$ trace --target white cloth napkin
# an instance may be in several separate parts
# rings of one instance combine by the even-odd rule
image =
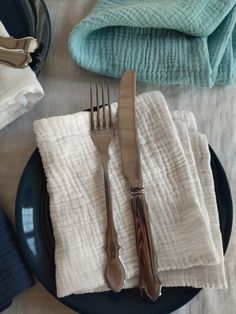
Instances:
[[[38,81],[35,74],[28,65],[25,69],[14,68],[8,65],[0,62],[0,130],[20,116],[32,109],[37,102],[44,96],[44,93],[42,87]],[[0,20],[0,35],[5,37],[9,36],[4,26]]]
[[[210,164],[210,157],[206,137],[197,131],[196,120],[191,112],[169,112],[165,99],[159,91],[141,95],[136,98],[137,110],[137,122],[139,135],[142,171],[145,189],[148,203],[156,271],[164,286],[185,286],[223,288],[227,286],[225,277],[222,245],[213,180]],[[34,123],[34,129],[46,176],[50,198],[50,212],[56,245],[55,254],[57,294],[61,297],[74,293],[82,293],[109,290],[103,276],[107,257],[104,249],[106,223],[104,186],[99,154],[90,137],[89,113],[81,112],[76,114],[39,120]],[[121,248],[120,255],[126,272],[125,289],[138,285],[138,268],[132,212],[130,206],[129,188],[122,171],[117,120],[117,105],[113,104],[113,110],[115,133],[113,142],[110,148],[110,176],[114,218]]]

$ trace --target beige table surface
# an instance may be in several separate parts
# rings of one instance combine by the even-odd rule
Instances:
[[[90,81],[100,81],[102,77],[81,69],[73,63],[68,53],[67,46],[67,38],[72,27],[82,19],[90,10],[96,2],[95,0],[46,0],[52,23],[52,42],[49,57],[39,79],[45,89],[45,98],[29,113],[21,117],[7,127],[0,131],[0,204],[6,211],[13,223],[16,191],[22,171],[30,155],[36,147],[35,140],[32,130],[32,122],[39,118],[76,112],[88,107],[88,86]],[[234,202],[236,191],[236,85],[225,88],[217,88],[163,87],[138,83],[138,93],[156,89],[161,91],[167,99],[170,109],[185,109],[193,111],[199,124],[199,129],[208,136],[209,142],[217,153],[223,164],[229,179]],[[222,290],[206,289],[188,304],[175,313],[182,314],[231,314],[236,313],[236,234],[234,229],[232,235],[225,261],[229,290]],[[38,283],[35,286],[15,298],[12,306],[3,313],[5,314],[64,314],[75,313],[56,300]],[[110,79],[113,101],[117,99],[119,80]]]

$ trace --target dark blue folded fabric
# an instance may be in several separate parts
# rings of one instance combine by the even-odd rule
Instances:
[[[11,303],[13,298],[21,292],[26,289],[30,287],[35,283],[24,261],[19,248],[14,230],[9,220],[4,211],[0,207],[0,312],[6,309]]]

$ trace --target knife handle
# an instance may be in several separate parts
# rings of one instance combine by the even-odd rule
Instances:
[[[154,302],[161,294],[161,283],[158,278],[157,279],[154,272],[151,240],[151,236],[149,228],[148,213],[148,209],[147,204],[144,193],[144,189],[141,187],[131,189],[131,202],[134,219],[137,252],[139,263],[139,287],[142,297],[148,301]]]
[[[0,62],[4,62],[9,64],[15,67],[22,68],[26,67],[32,60],[30,54],[22,51],[2,49],[0,47]]]
[[[6,37],[0,36],[0,46],[5,48],[8,49],[19,49],[24,51],[25,52],[29,52],[31,53],[35,51],[39,46],[38,40],[32,37],[26,37],[18,39],[15,38],[11,36],[10,37]]]

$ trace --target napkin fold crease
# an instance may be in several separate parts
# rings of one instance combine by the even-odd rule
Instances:
[[[192,113],[184,111],[177,111],[170,113],[164,98],[160,92],[149,92],[136,97],[136,109],[143,179],[148,203],[156,271],[164,286],[186,286],[223,288],[227,286],[224,269],[222,242],[213,180],[210,164],[210,155],[206,137],[198,132],[196,122]],[[57,295],[61,297],[74,293],[83,293],[109,290],[104,278],[104,271],[106,263],[105,246],[106,215],[105,208],[105,194],[99,154],[90,137],[89,112],[80,112],[75,114],[39,120],[34,123],[34,129],[47,180],[48,191],[50,196],[50,211],[56,247],[55,252]],[[117,104],[112,104],[115,131],[114,139],[110,148],[110,180],[115,224],[121,246],[120,254],[126,273],[125,288],[138,286],[138,268],[132,212],[130,206],[130,197],[129,188],[123,174],[120,152],[119,135],[117,121]]]

